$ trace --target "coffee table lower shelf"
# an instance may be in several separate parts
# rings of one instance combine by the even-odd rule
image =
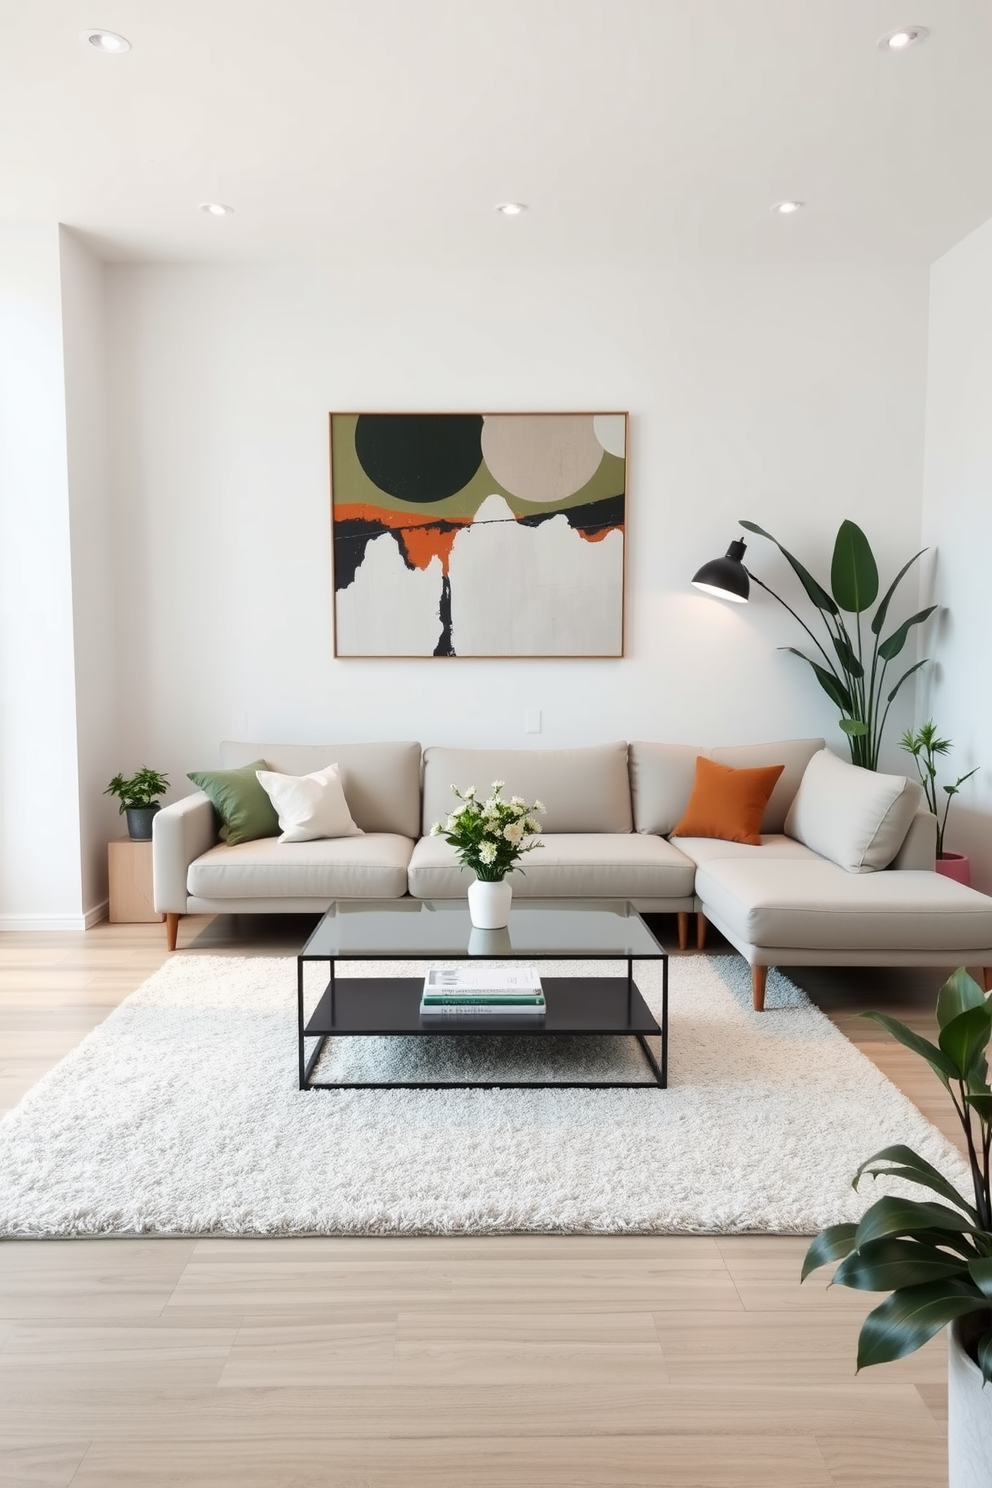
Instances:
[[[447,1017],[426,1023],[420,1017],[422,978],[343,978],[333,975],[310,1017],[305,1020],[301,966],[298,987],[299,1029],[299,1085],[301,1090],[417,1089],[632,1088],[667,1088],[668,1036],[667,964],[664,965],[663,1018],[659,1026],[631,977],[543,977],[547,1006],[546,1016]],[[314,1081],[311,1077],[328,1037],[435,1036],[490,1036],[494,1033],[538,1038],[556,1035],[636,1038],[653,1080],[513,1081],[486,1080],[347,1082]],[[653,1037],[661,1040],[660,1058],[656,1057],[646,1040]],[[308,1054],[304,1040],[315,1037],[317,1044]]]

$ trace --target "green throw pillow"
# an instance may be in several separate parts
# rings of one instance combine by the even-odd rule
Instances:
[[[268,796],[258,781],[255,771],[269,769],[267,762],[261,759],[245,766],[227,770],[188,772],[188,778],[208,795],[226,830],[226,841],[231,845],[266,837],[278,836],[280,830],[277,814]]]

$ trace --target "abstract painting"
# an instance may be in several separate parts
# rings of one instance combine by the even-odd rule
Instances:
[[[623,654],[624,555],[627,415],[616,412],[547,414],[331,414],[331,452],[335,646],[336,657],[617,657]]]

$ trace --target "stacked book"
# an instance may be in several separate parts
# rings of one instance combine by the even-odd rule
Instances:
[[[452,1017],[545,1015],[546,1007],[540,978],[534,968],[520,965],[488,967],[464,964],[457,966],[433,966],[425,976],[420,1012],[422,1017]]]

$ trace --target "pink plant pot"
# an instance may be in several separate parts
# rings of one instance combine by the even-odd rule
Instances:
[[[967,855],[945,852],[936,860],[935,867],[938,873],[966,886],[971,886],[971,880],[970,859]]]

